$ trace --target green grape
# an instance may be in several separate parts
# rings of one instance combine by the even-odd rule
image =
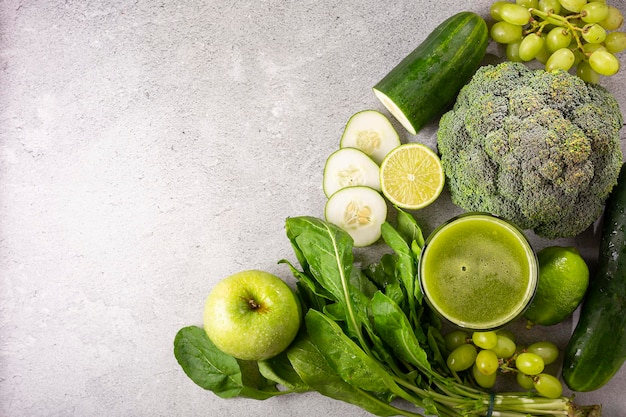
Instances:
[[[604,42],[604,46],[608,52],[615,54],[626,50],[626,32],[621,32],[615,31],[617,32],[612,32],[608,34]]]
[[[622,25],[624,18],[620,10],[613,6],[609,6],[608,17],[599,23],[605,30],[610,31],[618,29]]]
[[[472,340],[475,345],[480,348],[485,349],[490,349],[496,346],[497,342],[497,333],[494,331],[477,331],[472,334]]]
[[[521,372],[528,375],[536,375],[542,372],[545,366],[542,357],[534,353],[527,352],[523,352],[516,357],[515,364],[516,368]]]
[[[602,21],[608,17],[609,11],[609,7],[605,3],[597,2],[592,2],[585,5],[581,10],[581,18],[584,22],[591,23],[598,23]]]
[[[505,44],[513,43],[522,40],[522,26],[512,24],[504,21],[500,21],[495,23],[492,27],[490,32],[492,39],[498,43]]]
[[[520,43],[522,42],[516,42],[514,43],[510,43],[506,45],[506,55],[508,60],[511,61],[516,62],[520,62],[522,61],[519,55],[519,51]]]
[[[475,363],[472,367],[472,374],[477,384],[482,387],[487,389],[491,388],[495,385],[497,377],[497,373],[493,373],[488,375],[483,374],[478,368]]]
[[[588,57],[595,52],[599,50],[606,51],[605,45],[601,44],[597,44],[585,43],[582,48],[585,55]]]
[[[453,350],[447,358],[447,362],[448,368],[452,371],[458,372],[463,371],[470,368],[475,362],[477,354],[477,351],[474,345],[470,344],[465,344],[460,346]]]
[[[537,0],[516,0],[516,4],[517,4],[526,8],[526,9],[533,8],[538,8],[538,5],[539,1]]]
[[[528,9],[524,7],[517,4],[511,3],[505,3],[500,8],[500,15],[503,21],[509,22],[509,23],[522,26],[528,24],[530,20],[531,15]]]
[[[583,39],[589,43],[596,44],[604,42],[607,34],[605,29],[598,24],[594,23],[590,24],[584,26],[582,30],[582,35]]]
[[[589,63],[592,69],[596,72],[601,75],[607,76],[611,76],[618,72],[620,67],[619,61],[614,55],[607,51],[601,50],[597,50],[590,55],[589,59]]]
[[[492,3],[490,7],[490,14],[493,19],[497,21],[501,21],[503,20],[500,14],[501,7],[509,2],[505,1],[497,1],[493,3]]]
[[[536,60],[545,65],[548,59],[551,55],[551,53],[547,48],[547,47],[544,40],[544,44],[543,46],[539,52],[535,57]]]
[[[545,373],[541,373],[533,378],[533,383],[534,387],[541,396],[554,399],[560,397],[562,394],[562,390],[563,390],[561,382],[555,376]]]
[[[507,338],[514,342],[516,341],[516,337],[514,333],[511,331],[507,329],[500,329],[496,332],[498,336],[502,336]]]
[[[569,45],[571,46],[570,47],[569,49],[573,51],[575,59],[573,65],[573,66],[577,66],[581,61],[585,59],[585,55],[583,53],[578,47]]]
[[[595,84],[599,83],[599,74],[592,69],[588,61],[581,61],[576,68],[576,75],[583,80],[590,83]]]
[[[523,61],[530,61],[534,59],[539,53],[542,49],[544,45],[544,39],[539,35],[535,33],[531,33],[523,38],[523,39],[519,45],[518,52],[519,58]]]
[[[545,13],[552,13],[559,14],[561,11],[561,5],[558,0],[539,0],[538,5],[538,9],[544,12]]]
[[[559,0],[559,2],[563,8],[564,8],[572,12],[579,13],[587,2],[587,0]]]
[[[540,342],[536,342],[528,346],[526,350],[529,352],[534,353],[540,356],[543,360],[545,365],[548,365],[552,363],[557,359],[559,354],[559,350],[557,346],[553,343],[548,341],[542,341]]]
[[[502,358],[507,359],[514,355],[516,351],[516,345],[514,341],[507,337],[503,335],[497,334],[497,342],[496,346],[491,349],[495,354],[498,358]]]
[[[475,364],[479,371],[485,375],[489,375],[493,374],[497,371],[499,366],[499,362],[498,358],[495,353],[491,350],[485,349],[487,350],[481,350],[479,351],[475,360]]]
[[[521,372],[517,372],[516,379],[516,380],[518,384],[521,388],[526,390],[530,390],[534,388],[533,377],[525,374]]]
[[[545,41],[548,51],[554,52],[562,48],[568,47],[572,41],[572,35],[568,29],[560,27],[555,27],[549,31],[546,37]]]
[[[550,56],[545,64],[545,70],[549,72],[554,71],[560,69],[567,71],[572,67],[575,61],[575,56],[573,52],[568,48],[561,48],[550,55]]]
[[[445,345],[447,350],[451,352],[458,347],[464,344],[468,343],[468,335],[465,331],[461,330],[455,330],[448,333],[444,336]]]

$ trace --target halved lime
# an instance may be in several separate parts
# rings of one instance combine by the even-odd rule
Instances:
[[[437,199],[444,187],[445,177],[441,162],[437,154],[424,144],[418,143],[408,143],[399,146],[392,150],[384,159],[380,167],[380,180],[382,193],[392,204],[405,209],[419,209],[427,206]]]

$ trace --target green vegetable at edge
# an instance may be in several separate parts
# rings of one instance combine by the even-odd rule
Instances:
[[[597,271],[592,276],[589,287],[581,308],[580,318],[564,353],[563,378],[569,388],[575,391],[592,391],[606,384],[621,367],[626,359],[626,172],[626,164],[623,164],[617,185],[613,190],[606,204],[604,221],[602,229]]]
[[[202,388],[213,391],[217,395],[222,398],[243,397],[262,400],[278,395],[288,393],[288,391],[278,391],[275,385],[260,375],[256,362],[248,362],[240,361],[222,352],[211,342],[203,328],[196,326],[189,326],[179,330],[174,341],[174,353],[177,360],[189,378]]]

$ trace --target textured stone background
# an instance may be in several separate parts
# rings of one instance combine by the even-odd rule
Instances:
[[[287,269],[276,261],[293,256],[282,226],[287,215],[322,215],[325,200],[321,187],[323,161],[336,148],[349,115],[367,108],[381,109],[370,88],[445,18],[464,9],[486,15],[489,1],[294,1],[272,0],[246,1],[33,1],[1,0],[0,11],[0,415],[7,417],[130,416],[313,416],[324,415],[367,416],[362,410],[312,393],[267,400],[222,400],[192,384],[177,364],[172,353],[173,336],[180,327],[201,322],[204,299],[217,280],[243,269],[262,268],[293,282]],[[608,417],[625,416],[626,369],[599,392],[578,395],[580,403],[603,402]],[[457,212],[445,193],[436,204],[416,214],[427,231]],[[626,70],[602,83],[613,91],[626,110]],[[598,239],[592,231],[575,240],[559,242],[578,245],[592,263]],[[435,122],[413,137],[396,125],[404,141],[419,141],[434,146]],[[559,341],[567,340],[572,321],[545,332]],[[532,237],[537,249],[551,243]],[[626,12],[624,0],[610,2]],[[543,337],[540,329],[528,337]]]

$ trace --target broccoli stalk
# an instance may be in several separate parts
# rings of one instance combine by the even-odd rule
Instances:
[[[532,229],[537,234],[547,238],[572,237],[584,231],[600,217],[606,199],[617,180],[623,157],[619,141],[619,132],[623,124],[623,118],[615,98],[603,87],[588,83],[562,70],[551,72],[530,69],[520,63],[506,62],[482,67],[460,92],[453,109],[441,117],[438,133],[438,148],[454,204],[468,211],[485,211],[504,217],[524,229]]]

